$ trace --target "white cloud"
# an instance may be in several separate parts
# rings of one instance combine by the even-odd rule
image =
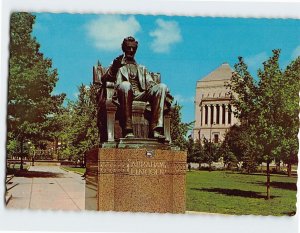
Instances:
[[[174,102],[183,103],[193,103],[194,101],[194,97],[192,96],[189,97],[183,96],[179,94],[175,95],[174,96],[174,101],[172,102],[176,103]]]
[[[255,69],[259,69],[257,68],[261,67],[262,63],[268,59],[268,56],[266,52],[263,52],[259,53],[255,55],[248,57],[245,58],[245,62],[248,66],[250,68]]]
[[[182,39],[180,27],[176,21],[167,21],[160,19],[156,19],[156,23],[158,26],[155,30],[150,32],[150,36],[154,38],[153,42],[152,42],[151,47],[155,53],[162,53],[169,52],[170,48],[172,44],[180,42]]]
[[[296,47],[292,53],[292,59],[296,59],[299,55],[300,57],[300,45]]]
[[[121,44],[124,38],[130,36],[135,36],[135,34],[141,30],[141,26],[134,16],[126,17],[115,15],[105,15],[98,18],[89,22],[86,26],[87,31],[89,37],[93,40],[94,46],[100,50],[112,51],[117,50],[121,48]]]

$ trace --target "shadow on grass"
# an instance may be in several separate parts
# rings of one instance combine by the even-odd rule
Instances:
[[[292,183],[280,182],[272,181],[270,184],[271,187],[275,188],[288,190],[297,191],[297,185],[296,183]],[[263,186],[266,186],[266,182],[252,182],[250,183],[259,185]]]
[[[227,174],[237,174],[249,176],[265,176],[266,178],[267,174],[265,172],[261,173],[246,173],[234,171],[226,171]],[[271,173],[270,176],[273,177],[289,177],[285,174],[277,173]],[[299,177],[297,175],[297,173],[292,173],[291,177],[295,178]]]
[[[250,198],[254,198],[265,199],[266,197],[266,195],[264,195],[258,192],[248,191],[241,190],[237,189],[231,189],[213,188],[201,188],[203,189],[197,188],[192,188],[192,190],[195,190],[207,192],[212,192],[221,194],[229,196],[236,196]],[[275,196],[271,196],[271,199],[277,197]]]
[[[7,172],[8,176],[10,174],[12,174],[17,177],[35,178],[55,178],[62,177],[63,175],[63,173],[56,173],[48,172],[36,171],[20,170],[12,169],[8,169]]]

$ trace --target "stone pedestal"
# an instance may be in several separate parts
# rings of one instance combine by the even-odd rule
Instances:
[[[186,163],[186,152],[172,150],[150,149],[144,149],[140,148],[134,149],[102,148],[92,150],[87,154],[86,161],[87,168],[86,179],[86,209],[92,210],[109,211],[155,212],[162,213],[185,213],[185,185]]]

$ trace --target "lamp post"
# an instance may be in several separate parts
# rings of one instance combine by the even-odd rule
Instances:
[[[60,150],[62,146],[62,143],[59,141],[58,140],[57,147],[58,147],[57,150],[57,160],[59,161]]]
[[[35,151],[33,151],[32,160],[32,166],[34,166],[35,155]]]

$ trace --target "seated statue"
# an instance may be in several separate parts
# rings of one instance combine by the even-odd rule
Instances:
[[[147,71],[145,67],[136,63],[134,57],[138,47],[138,42],[132,37],[128,37],[123,40],[122,46],[123,54],[114,59],[110,67],[106,70],[98,64],[98,74],[100,74],[100,78],[99,82],[101,83],[102,87],[106,87],[108,83],[114,83],[114,92],[112,98],[112,102],[117,106],[119,115],[119,122],[122,129],[123,135],[126,138],[133,138],[135,137],[133,129],[132,118],[132,111],[133,101],[140,101],[149,103],[150,105],[149,123],[150,137],[160,140],[164,140],[164,111],[170,109],[173,98],[169,93],[169,91],[166,85],[162,83],[155,82],[153,78],[154,74]],[[106,97],[100,93],[102,99]]]

